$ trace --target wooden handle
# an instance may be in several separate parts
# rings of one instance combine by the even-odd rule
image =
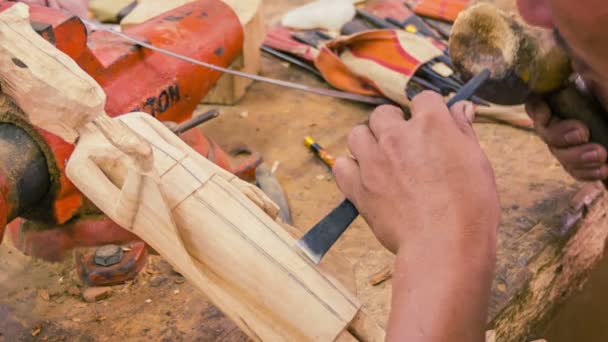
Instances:
[[[33,30],[30,23],[28,6],[22,3],[16,3],[0,14],[0,85],[4,93],[11,97],[14,101],[25,113],[31,123],[56,135],[71,143],[77,139],[79,129],[99,115],[104,114],[105,94],[99,85],[70,58],[44,39]]]
[[[590,134],[590,141],[601,145],[608,150],[608,115],[599,102],[593,96],[581,92],[574,84],[570,84],[565,88],[556,92],[547,95],[546,99],[553,113],[557,116],[564,119],[575,119],[583,122],[589,128]],[[608,186],[608,180],[603,183]]]

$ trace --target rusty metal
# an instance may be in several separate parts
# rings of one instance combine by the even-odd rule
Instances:
[[[3,116],[0,125],[0,227],[13,220],[8,228],[15,245],[26,254],[58,262],[67,250],[80,246],[95,246],[100,243],[121,243],[133,238],[128,232],[122,233],[118,227],[106,217],[91,221],[83,215],[89,208],[86,200],[65,176],[65,165],[75,147],[51,134],[35,127],[19,128]],[[222,73],[143,48],[103,31],[89,33],[80,19],[61,11],[42,6],[30,5],[31,22],[36,31],[58,49],[69,56],[100,84],[107,96],[106,111],[112,116],[134,111],[143,111],[151,114],[160,120],[181,123],[190,119],[194,110]],[[218,0],[199,0],[184,5],[141,24],[125,29],[128,34],[157,47],[168,48],[193,58],[221,66],[229,66],[241,53],[243,42],[243,32],[239,19],[229,6]],[[100,268],[95,262],[94,251],[79,259],[79,272],[86,283],[100,285],[118,282],[134,277],[145,263],[147,253],[144,242],[137,242],[118,264]],[[197,130],[182,133],[181,138],[197,151],[231,172],[227,156],[218,146],[213,144]],[[14,2],[0,0],[0,12],[13,6]],[[107,260],[101,263],[112,264]]]
[[[134,111],[148,112],[160,120],[180,123],[189,119],[193,111],[220,76],[219,72],[170,57],[165,54],[145,49],[106,32],[101,31],[88,34],[86,28],[80,19],[61,11],[30,4],[30,18],[40,34],[73,59],[102,86],[107,96],[106,111],[112,116]],[[243,32],[239,19],[229,6],[218,0],[198,0],[177,8],[141,24],[125,29],[128,34],[158,47],[169,48],[191,57],[221,66],[228,66],[241,52],[243,41]],[[71,155],[73,146],[40,129],[38,140],[47,144],[44,148],[49,150],[47,161],[48,168],[56,170],[49,182],[48,175],[40,175],[41,183],[46,179],[47,185],[36,189],[42,192],[47,191],[48,195],[35,206],[35,210],[22,210],[29,219],[44,222],[63,224],[75,217],[85,201],[65,175],[65,162]],[[14,2],[0,0],[0,12],[12,6]],[[29,190],[34,198],[38,192]],[[31,181],[31,188],[37,184]]]
[[[3,226],[28,210],[42,199],[50,189],[50,178],[45,158],[38,146],[22,128],[10,123],[0,123],[0,162],[0,186],[6,213],[6,221],[0,223]]]
[[[130,280],[134,279],[146,263],[148,254],[146,245],[141,241],[137,241],[120,247],[125,249],[124,254],[121,260],[117,263],[107,266],[99,266],[96,262],[96,258],[95,251],[82,248],[75,251],[76,268],[80,279],[88,286],[109,286],[118,285]]]
[[[122,261],[123,255],[123,250],[120,246],[114,245],[103,245],[105,246],[98,247],[95,252],[94,258],[95,264],[99,266],[108,267],[117,264]]]
[[[178,135],[188,131],[200,125],[213,119],[218,117],[220,114],[218,109],[213,109],[208,111],[173,128],[172,127],[172,132]]]
[[[266,77],[234,70],[201,61],[176,52],[161,48],[145,42],[127,34],[99,25],[91,21],[84,20],[90,27],[96,29],[110,33],[139,46],[158,52],[165,54],[179,60],[185,61],[196,65],[203,66],[207,68],[240,77],[251,79],[257,81],[306,92],[313,93],[319,95],[326,96],[370,104],[379,105],[389,103],[385,98],[362,95],[335,90],[329,89],[317,88],[295,83]]]

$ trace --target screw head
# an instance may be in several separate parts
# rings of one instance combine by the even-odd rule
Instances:
[[[123,255],[123,251],[121,247],[116,245],[106,245],[100,247],[96,249],[94,260],[96,265],[107,267],[112,266],[119,263],[122,259]]]

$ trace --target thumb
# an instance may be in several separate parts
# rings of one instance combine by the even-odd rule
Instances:
[[[453,105],[450,109],[450,113],[454,121],[462,132],[468,135],[473,136],[475,135],[474,131],[472,127],[472,123],[475,117],[475,108],[474,104],[468,101],[460,101]]]

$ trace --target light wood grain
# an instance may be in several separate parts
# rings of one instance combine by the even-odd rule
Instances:
[[[0,18],[0,68],[2,72],[0,83],[2,92],[11,97],[28,116],[28,120],[35,125],[43,128],[69,142],[74,142],[78,136],[77,130],[102,112],[105,104],[105,94],[90,76],[82,72],[74,61],[43,39],[30,27],[28,7],[19,3],[6,10]]]
[[[47,48],[45,40],[35,34],[28,24],[27,7],[21,3],[0,14],[2,24],[19,13],[20,19],[2,36],[5,51],[28,51],[31,66],[11,77],[14,100],[30,117],[32,108],[49,114],[48,108],[57,111],[38,120],[37,124],[44,129],[57,127],[56,121],[67,117],[66,110],[75,110],[74,120],[62,122],[74,134],[65,136],[78,141],[74,151],[67,164],[66,172],[69,178],[98,208],[123,227],[135,233],[162,255],[177,270],[202,291],[254,341],[333,341],[346,330],[361,308],[358,300],[340,284],[323,273],[297,251],[294,240],[275,220],[278,208],[260,190],[228,173],[197,153],[159,121],[145,113],[130,113],[114,118],[109,117],[103,112],[104,98],[102,89],[74,63],[69,63],[61,52]],[[62,88],[48,86],[52,83],[51,74],[32,73],[26,70],[47,70],[64,71]],[[47,100],[40,101],[22,96],[30,89],[41,89],[45,87]],[[376,341],[384,337],[381,328],[370,338],[358,339],[364,341]],[[357,319],[357,327],[375,326],[373,321],[362,323]],[[66,101],[62,106],[55,106],[54,100]],[[82,103],[87,100],[98,105],[92,107]],[[8,76],[0,70],[2,79]],[[27,41],[16,39],[27,36]]]

